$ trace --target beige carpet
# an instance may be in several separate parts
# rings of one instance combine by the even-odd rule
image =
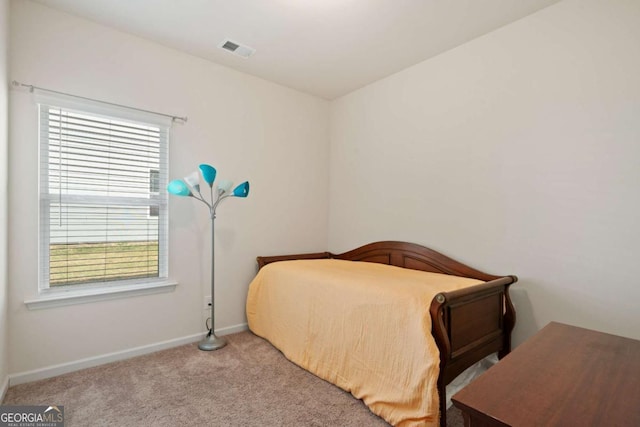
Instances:
[[[66,426],[307,426],[388,426],[384,421],[370,412],[364,404],[347,393],[292,364],[277,350],[264,340],[248,332],[226,336],[230,342],[225,348],[212,352],[199,351],[196,344],[183,346],[127,360],[80,371],[45,380],[11,387],[8,391],[3,405],[64,405]],[[454,409],[447,413],[449,427],[459,427],[463,425],[460,413]]]

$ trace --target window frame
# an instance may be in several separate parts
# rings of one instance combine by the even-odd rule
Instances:
[[[173,290],[177,284],[169,279],[168,258],[168,230],[169,216],[167,192],[161,190],[168,180],[169,160],[168,156],[171,125],[171,119],[155,114],[99,102],[62,95],[38,94],[36,98],[38,116],[37,121],[38,137],[39,217],[38,237],[39,243],[38,264],[39,268],[37,297],[25,302],[29,308],[40,308],[106,299],[134,294],[155,293]],[[159,204],[158,219],[158,277],[132,278],[123,280],[101,281],[79,284],[49,285],[50,242],[52,234],[49,226],[50,214],[50,201],[59,197],[49,192],[48,181],[48,155],[49,143],[48,137],[44,134],[43,109],[52,107],[115,120],[128,121],[158,127],[161,131],[161,139],[159,151],[160,159],[160,171],[158,178],[158,193],[149,192],[149,201]],[[101,198],[106,202],[113,202],[114,197],[105,196]],[[74,196],[66,196],[67,201],[73,200]]]

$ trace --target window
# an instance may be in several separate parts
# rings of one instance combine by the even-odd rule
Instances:
[[[49,291],[115,285],[130,285],[167,279],[167,207],[168,197],[166,191],[159,191],[167,185],[169,123],[164,123],[151,114],[133,114],[127,110],[113,107],[97,107],[90,103],[70,103],[55,99],[39,103],[40,148],[40,289]]]

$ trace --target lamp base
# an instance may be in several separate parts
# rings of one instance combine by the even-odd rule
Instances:
[[[221,337],[218,337],[212,332],[206,336],[198,345],[198,349],[205,351],[211,351],[216,350],[222,348],[227,344],[227,340]]]

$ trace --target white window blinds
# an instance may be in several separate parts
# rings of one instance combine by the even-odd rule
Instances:
[[[168,124],[162,125],[156,121],[132,120],[115,108],[108,115],[95,113],[91,106],[68,108],[48,102],[39,104],[40,142],[40,238],[41,288],[53,288],[72,285],[139,283],[167,277],[167,195],[166,189],[168,170]]]

